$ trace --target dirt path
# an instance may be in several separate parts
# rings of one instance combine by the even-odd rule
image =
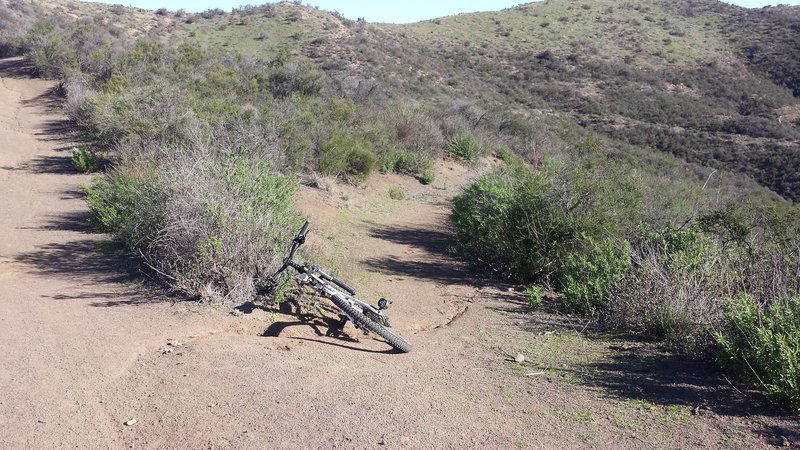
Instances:
[[[797,420],[764,407],[750,394],[742,395],[702,366],[618,337],[591,338],[577,331],[582,325],[549,312],[527,313],[521,295],[511,287],[472,278],[462,266],[445,255],[452,238],[444,225],[448,198],[473,170],[456,165],[443,165],[433,186],[425,187],[408,178],[378,175],[364,187],[333,186],[329,191],[302,189],[296,204],[313,219],[312,246],[370,299],[384,294],[397,301],[390,312],[395,325],[415,346],[410,355],[393,354],[383,342],[364,337],[360,342],[325,337],[323,322],[305,323],[288,310],[272,311],[244,306],[241,313],[184,302],[175,304],[147,293],[114,269],[116,260],[98,251],[104,237],[90,234],[84,226],[85,207],[78,188],[87,178],[72,172],[67,157],[72,146],[48,82],[32,79],[18,59],[0,61],[0,316],[0,448],[407,448],[718,447],[751,448],[800,441]],[[406,200],[390,200],[389,186],[406,192]],[[519,352],[527,357],[522,365],[508,359]],[[179,341],[170,353],[162,352],[168,341]]]

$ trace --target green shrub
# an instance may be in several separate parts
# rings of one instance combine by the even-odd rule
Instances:
[[[103,176],[94,179],[90,185],[84,188],[90,212],[89,222],[99,230],[115,234],[120,240],[133,250],[138,250],[145,243],[142,239],[147,237],[161,226],[163,214],[163,193],[155,184],[155,173],[141,168],[129,171],[123,168],[114,170]]]
[[[524,169],[503,167],[484,176],[454,199],[452,217],[457,232],[459,252],[477,265],[518,281],[527,282],[548,276],[560,264],[560,260],[567,252],[576,233],[567,219],[566,213],[551,196],[553,192],[549,174],[542,172],[529,172]]]
[[[534,129],[531,124],[525,117],[513,112],[505,112],[502,117],[499,127],[500,131],[513,135],[525,137],[530,135]]]
[[[325,85],[324,74],[315,67],[308,64],[291,61],[279,63],[269,76],[270,87],[275,97],[281,98],[289,96],[295,93],[303,95],[316,95]]]
[[[560,300],[567,309],[574,312],[593,314],[605,311],[608,306],[608,296],[632,267],[629,243],[625,240],[621,246],[609,239],[597,241],[587,237],[584,244],[589,248],[585,251],[577,251],[567,257],[564,265],[559,274],[559,284],[561,288],[561,295]]]
[[[110,80],[111,90],[102,92],[88,98],[81,108],[81,122],[89,137],[103,147],[116,144],[128,137],[145,140],[150,139],[159,139],[171,142],[181,142],[195,137],[200,126],[196,114],[188,103],[189,99],[185,92],[165,79],[155,80],[144,86],[140,85],[128,89],[118,88],[126,83],[123,78],[114,77]],[[216,101],[210,98],[209,102]]]
[[[723,323],[722,311],[726,298],[738,290],[737,274],[733,267],[722,258],[724,252],[710,239],[694,228],[680,230],[668,225],[664,229],[657,231],[647,231],[632,242],[631,249],[633,267],[615,286],[609,294],[603,319],[606,324],[614,328],[630,331],[665,342],[676,349],[694,353],[703,353],[712,342],[711,331]]]
[[[377,161],[376,155],[368,148],[366,143],[356,135],[342,132],[335,132],[332,137],[320,145],[317,163],[317,170],[324,175],[344,176],[356,182],[363,181],[375,168]]]
[[[297,182],[292,178],[276,174],[267,156],[250,153],[237,155],[224,148],[208,148],[196,143],[192,146],[150,146],[129,148],[116,169],[95,180],[86,190],[91,213],[91,222],[101,229],[112,233],[173,287],[189,294],[217,300],[226,299],[242,300],[253,296],[255,270],[265,274],[275,269],[300,219],[291,206],[291,197]]]
[[[731,324],[729,333],[718,332],[715,336],[720,347],[719,360],[722,366],[743,376],[762,386],[774,399],[796,411],[800,411],[800,296],[787,300],[776,300],[763,308],[752,297],[742,294],[730,300],[725,313]]]
[[[636,178],[627,171],[609,164],[591,163],[579,163],[572,167],[550,161],[540,170],[533,172],[520,162],[505,165],[481,178],[454,200],[452,217],[458,236],[457,250],[473,262],[517,281],[528,282],[550,277],[559,273],[570,255],[586,251],[587,239],[601,240],[608,238],[621,239],[629,229],[639,222],[639,190]]]
[[[419,181],[423,184],[428,185],[432,184],[435,180],[436,176],[434,171],[431,169],[425,169],[419,176]]]
[[[420,174],[431,169],[434,163],[433,158],[429,155],[420,151],[399,150],[389,153],[384,159],[381,170],[383,172],[393,172],[414,175]]]
[[[462,133],[455,136],[449,141],[446,143],[445,150],[448,155],[460,158],[466,161],[474,161],[482,152],[481,146],[475,138],[471,135]]]
[[[103,160],[95,151],[81,147],[73,150],[71,158],[71,161],[74,167],[79,171],[85,173],[97,172],[103,166]]]
[[[543,299],[543,287],[536,285],[529,287],[525,289],[524,294],[526,297],[527,304],[530,309],[534,311],[539,309],[542,305]]]
[[[389,195],[390,198],[394,200],[402,200],[406,199],[407,196],[405,192],[401,189],[397,187],[390,187],[388,191]]]
[[[39,35],[33,33],[29,38],[26,44],[26,54],[33,63],[39,73],[47,77],[57,77],[63,74],[65,67],[69,64],[75,62],[75,54],[73,50],[67,42],[65,36],[55,31]]]

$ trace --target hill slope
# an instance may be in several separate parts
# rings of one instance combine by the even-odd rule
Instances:
[[[148,30],[149,35],[171,40],[182,39],[207,47],[231,50],[269,63],[284,54],[312,59],[329,77],[331,90],[364,103],[406,98],[424,102],[475,101],[486,111],[509,111],[526,119],[542,114],[555,116],[642,149],[633,160],[652,151],[666,153],[695,164],[745,175],[788,199],[800,200],[800,81],[800,32],[800,7],[745,9],[714,0],[634,0],[625,2],[556,0],[525,4],[497,12],[463,14],[407,25],[369,24],[349,20],[339,15],[288,2],[235,9],[230,14],[217,9],[198,14],[159,12],[62,2],[39,8],[87,22],[112,23],[136,35]]]
[[[321,55],[323,67],[337,67],[336,61],[351,61],[340,69],[382,82],[391,97],[397,90],[419,98],[472,98],[518,111],[525,115],[538,111],[570,117],[580,124],[635,145],[673,154],[687,161],[745,174],[789,199],[800,199],[800,124],[797,119],[800,103],[793,93],[798,79],[797,48],[798,7],[751,11],[711,1],[681,3],[650,1],[626,2],[591,2],[552,1],[528,4],[494,13],[464,14],[411,25],[371,25],[354,28],[349,36],[321,50],[308,51],[311,56]]]
[[[359,96],[359,88],[381,98],[410,97],[425,100],[452,98],[470,99],[529,115],[538,111],[569,117],[578,123],[628,143],[671,154],[694,163],[745,174],[783,196],[797,201],[800,197],[800,119],[798,46],[800,39],[800,7],[783,7],[749,10],[713,0],[685,1],[636,0],[627,2],[554,0],[527,4],[496,12],[465,14],[407,25],[366,24],[287,3],[240,11],[192,23],[187,28],[200,42],[234,48],[253,56],[268,57],[281,49],[310,57],[323,68],[346,94]]]

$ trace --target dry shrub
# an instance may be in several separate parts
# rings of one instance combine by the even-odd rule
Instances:
[[[662,340],[675,347],[689,352],[706,350],[712,341],[712,334],[724,321],[723,308],[727,299],[736,289],[728,269],[712,256],[712,250],[707,248],[696,265],[681,264],[670,251],[650,243],[643,243],[634,247],[632,254],[634,269],[628,273],[610,294],[608,312],[604,319],[612,327],[633,331],[651,338]]]
[[[138,85],[128,89],[109,90],[90,97],[83,107],[84,123],[91,135],[102,145],[110,145],[121,141],[128,136],[134,136],[146,139],[165,139],[176,142],[189,140],[201,133],[204,126],[189,103],[189,95],[184,89],[161,80],[145,86]]]
[[[469,134],[473,132],[485,116],[485,112],[478,106],[475,101],[467,100],[453,100],[446,105],[437,115],[440,128],[445,140],[450,139],[460,134]]]
[[[66,94],[64,105],[67,114],[78,124],[82,126],[86,125],[86,119],[84,105],[89,97],[96,95],[96,92],[92,89],[86,74],[80,70],[68,69],[65,73],[63,84]]]
[[[222,147],[197,140],[190,145],[169,146],[157,141],[122,144],[120,150],[122,154],[116,169],[94,183],[87,191],[94,222],[117,235],[151,270],[175,289],[212,301],[242,301],[253,298],[255,273],[268,273],[276,268],[300,219],[291,206],[291,196],[297,186],[294,180],[275,171],[276,151],[269,148],[255,152],[236,147]]]
[[[442,133],[436,124],[436,120],[430,112],[419,105],[408,103],[403,103],[391,106],[384,115],[383,119],[395,128],[397,138],[407,150],[418,152],[422,152],[434,157],[440,157],[444,141]]]

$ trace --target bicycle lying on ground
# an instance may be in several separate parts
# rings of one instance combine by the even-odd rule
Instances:
[[[392,347],[403,352],[411,351],[411,345],[401,336],[390,327],[388,318],[382,311],[388,308],[390,302],[384,298],[379,299],[377,307],[373,307],[355,297],[356,291],[344,282],[324,271],[318,266],[305,262],[301,264],[294,261],[294,257],[298,248],[304,244],[310,222],[306,221],[292,242],[290,250],[281,267],[269,278],[265,290],[273,293],[278,285],[279,276],[287,269],[291,267],[298,273],[291,275],[301,289],[310,289],[329,300],[344,313],[339,323],[340,328],[344,326],[349,319],[357,328],[366,334],[373,332],[379,335]]]

